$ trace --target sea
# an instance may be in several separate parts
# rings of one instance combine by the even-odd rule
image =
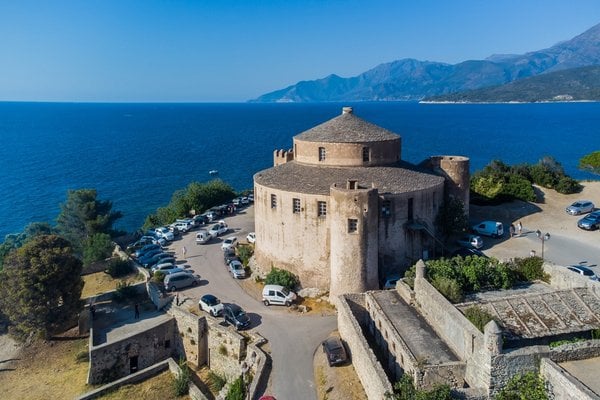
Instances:
[[[99,200],[111,200],[114,209],[124,214],[115,227],[131,232],[139,229],[147,215],[168,204],[174,191],[185,188],[191,181],[205,182],[218,177],[239,191],[252,188],[254,173],[272,166],[274,149],[291,149],[293,136],[340,114],[343,106],[352,106],[355,115],[399,134],[402,138],[402,159],[416,164],[432,155],[461,155],[471,158],[471,173],[480,170],[492,160],[499,159],[509,164],[535,163],[544,156],[553,156],[573,178],[584,180],[596,180],[600,177],[578,169],[578,161],[583,155],[600,150],[600,103],[484,104],[422,104],[415,102],[380,102],[299,104],[207,103],[162,104],[148,103],[46,103],[0,102],[0,242],[7,234],[20,232],[30,222],[54,222],[69,189],[96,188]],[[218,171],[217,175],[208,174],[212,170]]]

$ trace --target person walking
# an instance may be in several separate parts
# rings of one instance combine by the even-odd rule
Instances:
[[[515,234],[515,227],[512,223],[509,228],[510,238],[512,238]]]
[[[521,235],[522,231],[522,225],[520,221],[518,221],[517,224],[517,232],[519,236]]]
[[[134,319],[139,319],[139,305],[136,303],[134,307]]]
[[[186,256],[187,250],[185,246],[184,247],[183,245],[181,250],[183,258],[187,257]]]

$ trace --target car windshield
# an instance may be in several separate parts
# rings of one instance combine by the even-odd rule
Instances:
[[[586,269],[581,269],[581,270],[583,274],[583,275],[588,276],[592,276],[594,275],[593,271]]]
[[[236,317],[241,317],[245,315],[246,314],[245,311],[240,308],[240,309],[235,310],[234,308],[233,312]]]

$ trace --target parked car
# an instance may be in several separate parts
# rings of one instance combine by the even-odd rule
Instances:
[[[159,227],[161,228],[156,228],[155,231],[157,236],[162,237],[169,241],[175,240],[174,239],[174,233],[170,231],[167,227]]]
[[[249,201],[250,202],[254,202],[254,195],[255,194],[251,193],[247,196]]]
[[[162,260],[173,259],[173,263],[175,263],[174,260],[173,255],[169,253],[165,253],[164,252],[156,254],[148,259],[144,259],[142,263],[143,266],[147,268],[151,268],[156,265],[159,264],[170,262],[171,261],[160,261]]]
[[[344,363],[348,361],[348,357],[344,346],[341,340],[337,337],[331,337],[322,342],[323,351],[325,352],[329,366],[339,365]]]
[[[151,269],[155,266],[159,264],[164,264],[168,263],[175,264],[176,262],[175,258],[172,256],[164,258],[159,258],[153,261],[146,264],[145,267]]]
[[[192,218],[193,224],[196,226],[201,226],[207,224],[209,221],[207,216],[205,215],[197,215]]]
[[[237,238],[235,237],[230,237],[223,240],[221,248],[222,248],[222,250],[232,249],[236,247],[238,243]]]
[[[211,240],[214,237],[205,229],[200,229],[196,234],[196,239],[195,237],[196,244],[204,244]]]
[[[240,204],[243,205],[249,205],[249,201],[248,197],[242,197],[240,200]]]
[[[480,235],[489,236],[496,238],[502,237],[504,233],[503,228],[503,223],[496,221],[484,221],[472,226],[472,230],[476,233]]]
[[[158,247],[144,253],[137,259],[140,264],[143,264],[148,260],[157,254],[163,253],[163,249],[159,247]]]
[[[474,248],[459,248],[453,252],[451,256],[453,257],[458,256],[464,257],[471,256],[476,256],[480,257],[489,258],[489,257],[479,250]]]
[[[600,228],[600,210],[591,212],[591,213],[582,218],[578,221],[577,226],[582,229],[589,230],[595,230]]]
[[[241,200],[240,198],[236,198],[232,200],[233,205],[237,207],[239,207],[241,204]]]
[[[250,232],[246,237],[247,242],[253,244],[256,242],[256,237],[255,232]]]
[[[151,270],[153,273],[157,271],[161,271],[164,273],[166,273],[166,271],[171,270],[177,268],[177,267],[175,264],[171,263],[161,263],[163,262],[156,264]]]
[[[382,286],[382,289],[387,290],[395,289],[397,281],[401,279],[401,278],[399,274],[391,274],[386,277]]]
[[[227,224],[223,221],[222,220],[210,227],[209,234],[214,238],[215,238],[219,236],[228,232],[228,228]]]
[[[200,298],[199,303],[199,308],[215,317],[222,314],[224,306],[217,297],[211,294],[206,294]]]
[[[233,277],[237,279],[245,278],[246,274],[245,275],[245,270],[241,262],[237,260],[233,260],[229,262],[229,270]]]
[[[265,285],[262,292],[262,300],[265,305],[268,306],[272,304],[280,305],[284,305],[288,307],[296,300],[297,296],[294,292],[281,285]]]
[[[183,272],[191,274],[195,273],[194,272],[194,271],[190,269],[186,269],[179,266],[176,266],[176,267],[172,269],[162,270],[162,273],[163,271],[165,275],[176,273]]]
[[[172,225],[177,228],[180,232],[185,233],[193,228],[194,226],[193,222],[190,220],[178,220]]]
[[[224,251],[224,262],[226,266],[228,266],[230,262],[234,260],[241,261],[239,257],[236,254],[234,249],[228,249]]]
[[[587,277],[591,280],[596,281],[600,280],[599,279],[595,273],[589,268],[581,265],[572,265],[567,267],[567,270],[568,269],[579,274]]]
[[[483,245],[483,241],[481,237],[477,235],[469,234],[468,235],[464,235],[460,238],[457,240],[457,244],[461,246],[461,247],[472,248],[480,249]]]
[[[205,213],[201,215],[205,216],[207,218],[208,222],[211,222],[217,219],[218,217],[217,213],[214,211],[208,211]]]
[[[169,274],[165,276],[164,284],[165,290],[173,291],[190,286],[195,286],[199,284],[200,280],[200,276],[184,272],[177,273]]]
[[[235,330],[240,330],[249,327],[250,323],[250,319],[245,312],[240,306],[233,304],[226,304],[223,308],[223,316],[225,321],[233,325],[237,329]]]
[[[126,247],[127,251],[133,252],[144,247],[144,246],[157,243],[155,238],[150,236],[142,236],[142,237],[133,243],[130,244]]]
[[[149,252],[153,250],[162,250],[161,246],[157,244],[149,244],[147,245],[146,245],[140,249],[135,251],[134,255],[137,259],[145,255]]]
[[[578,215],[586,213],[593,211],[595,207],[593,203],[594,202],[592,202],[588,200],[580,200],[575,202],[566,208],[566,212],[571,215]]]

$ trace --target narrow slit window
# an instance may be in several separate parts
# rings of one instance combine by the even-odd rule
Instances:
[[[348,219],[348,233],[356,233],[358,229],[358,220],[356,219]]]
[[[293,200],[293,213],[300,213],[301,209],[300,200],[301,199],[295,198]]]
[[[271,194],[271,208],[277,208],[277,196],[275,194]]]
[[[368,147],[363,147],[362,152],[363,163],[364,162],[369,162],[370,160],[370,148]]]
[[[323,147],[319,147],[318,152],[319,150],[319,161],[324,161],[326,158],[326,149]]]
[[[317,205],[318,205],[318,215],[319,217],[323,217],[326,216],[327,212],[327,203],[323,201],[319,201]]]

